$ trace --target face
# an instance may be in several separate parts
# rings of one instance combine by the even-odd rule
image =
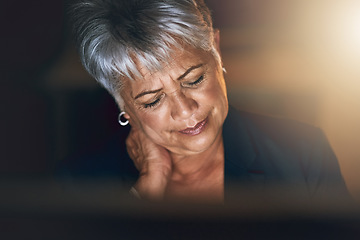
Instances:
[[[228,111],[228,104],[224,79],[221,66],[216,60],[214,56],[210,53],[199,50],[188,49],[174,53],[173,61],[164,67],[161,71],[155,72],[151,72],[144,67],[139,66],[143,78],[133,81],[129,80],[125,80],[123,89],[121,93],[124,103],[124,107],[132,127],[136,127],[143,131],[152,141],[159,145],[164,147],[173,153],[186,155],[200,153],[210,148],[215,141],[221,137],[222,127]]]

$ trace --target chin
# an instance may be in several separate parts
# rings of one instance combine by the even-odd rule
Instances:
[[[203,133],[205,134],[201,134],[197,136],[194,136],[192,140],[189,140],[183,145],[185,150],[186,149],[189,152],[196,154],[197,153],[201,153],[205,151],[210,148],[215,141],[218,135],[218,133],[213,132],[206,134],[205,135],[206,132]]]

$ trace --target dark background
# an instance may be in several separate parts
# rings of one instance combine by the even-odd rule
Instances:
[[[1,36],[0,41],[2,48],[0,70],[1,74],[0,91],[1,103],[0,142],[0,176],[9,177],[52,177],[58,163],[71,156],[85,152],[89,152],[100,145],[118,128],[116,120],[118,110],[111,97],[92,80],[81,68],[72,39],[68,22],[66,16],[66,11],[69,1],[56,0],[48,1],[7,1],[1,5]]]
[[[54,63],[66,46],[67,37],[64,16],[64,1],[21,1],[7,1],[2,3],[1,10],[1,36],[0,40],[2,49],[0,69],[1,73],[0,91],[1,103],[1,131],[0,172],[1,176],[38,175],[50,175],[54,165],[55,125],[53,124],[56,110],[52,94],[46,89],[46,82],[41,75]]]
[[[116,121],[118,110],[112,98],[102,89],[95,82],[82,68],[75,50],[66,12],[70,1],[60,0],[45,1],[41,0],[35,2],[22,0],[3,2],[1,8],[1,32],[0,45],[2,49],[1,53],[0,76],[1,117],[0,127],[1,131],[0,138],[0,176],[9,177],[51,177],[60,161],[79,155],[89,153],[97,148],[101,148],[112,135],[121,131]],[[223,1],[208,1],[213,9],[219,9],[218,14],[229,16],[227,18],[216,17],[215,24],[219,27],[240,24],[250,19],[245,19],[246,14],[240,14],[241,1],[235,7]]]

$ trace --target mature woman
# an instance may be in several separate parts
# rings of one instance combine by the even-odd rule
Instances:
[[[346,189],[340,173],[337,161],[328,143],[319,130],[300,123],[241,112],[229,107],[219,46],[220,39],[218,30],[213,29],[210,13],[203,0],[85,0],[73,5],[73,20],[82,63],[88,72],[113,96],[121,110],[118,121],[122,125],[131,124],[131,130],[126,142],[127,148],[131,161],[124,156],[120,161],[135,165],[139,173],[131,191],[140,198],[150,200],[193,199],[219,202],[223,202],[228,190],[230,183],[239,183],[261,191],[274,184],[284,184],[306,192],[309,197],[328,190],[330,186],[336,186],[346,194]]]

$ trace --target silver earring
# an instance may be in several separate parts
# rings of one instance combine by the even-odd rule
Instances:
[[[126,113],[124,111],[122,112],[118,115],[118,121],[121,126],[126,126],[129,122],[128,120],[124,121],[126,122],[122,121],[121,117],[122,119],[122,116]]]
[[[227,73],[226,69],[224,68],[226,67],[222,67],[223,72],[226,73]]]

